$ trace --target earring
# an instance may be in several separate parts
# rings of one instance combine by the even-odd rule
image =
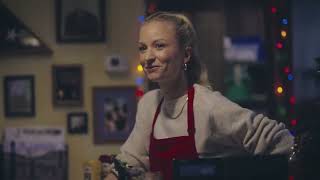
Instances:
[[[184,63],[184,71],[187,71],[188,68],[186,63]]]

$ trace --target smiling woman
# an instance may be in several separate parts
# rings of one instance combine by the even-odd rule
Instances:
[[[283,124],[262,115],[241,107],[225,98],[220,93],[202,85],[200,80],[201,74],[201,66],[197,54],[197,39],[193,26],[186,16],[172,13],[158,12],[146,18],[140,30],[139,45],[140,62],[148,79],[159,84],[160,89],[149,91],[139,101],[134,129],[125,143],[121,148],[121,152],[116,158],[121,161],[125,162],[130,166],[144,168],[147,174],[151,173],[166,180],[172,180],[173,159],[190,159],[244,155],[290,154],[293,138]],[[117,179],[112,174],[105,179]]]

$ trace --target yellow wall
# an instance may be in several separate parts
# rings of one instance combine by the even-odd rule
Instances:
[[[135,67],[137,64],[137,50],[136,43],[139,23],[137,17],[144,14],[143,0],[106,0],[106,33],[107,41],[103,43],[79,44],[60,44],[55,41],[55,33],[54,0],[29,0],[25,1],[15,0],[3,0],[4,3],[53,50],[53,56],[40,56],[36,55],[24,56],[0,57],[0,72],[1,82],[4,75],[33,74],[35,78],[36,110],[36,116],[31,118],[5,118],[3,104],[0,109],[0,134],[6,126],[44,125],[66,127],[67,122],[66,118],[67,112],[80,111],[84,111],[88,113],[89,117],[89,131],[87,135],[66,135],[66,139],[69,146],[69,180],[82,180],[82,165],[84,161],[98,158],[99,154],[106,153],[118,153],[119,149],[120,143],[112,143],[98,146],[93,144],[92,86],[103,86],[134,85],[136,76]],[[52,99],[51,68],[52,64],[82,64],[84,69],[84,103],[83,107],[77,108],[57,108],[52,106]],[[103,63],[104,58],[112,54],[120,54],[129,59],[131,70],[129,76],[120,78],[113,78],[109,76],[104,72]],[[0,102],[3,103],[3,83],[0,83]]]

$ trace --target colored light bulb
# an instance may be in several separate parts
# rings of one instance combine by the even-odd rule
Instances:
[[[279,41],[276,45],[276,46],[278,49],[282,49],[283,48],[283,44],[280,42]]]
[[[143,23],[145,19],[145,16],[141,15],[143,16],[139,16],[138,19],[138,21],[141,23]]]
[[[150,14],[155,12],[157,8],[157,7],[155,3],[151,3],[150,5],[149,3],[148,12],[149,14],[150,12]]]
[[[296,103],[296,98],[293,96],[291,96],[289,100],[290,104],[292,104],[292,105]]]
[[[282,116],[286,116],[287,112],[285,108],[283,106],[279,106],[278,109],[278,113]]]
[[[276,90],[278,94],[282,94],[284,91],[283,87],[279,86],[276,88]]]
[[[287,67],[284,67],[283,71],[285,71],[283,72],[287,74],[290,73],[290,67],[286,66]]]
[[[138,97],[138,98],[143,96],[144,92],[142,89],[138,88],[137,88],[135,92],[136,97]]]
[[[296,126],[297,125],[297,121],[298,120],[294,119],[290,121],[291,126]]]
[[[286,38],[287,36],[287,32],[284,30],[281,31],[281,36],[282,38]]]
[[[140,63],[137,67],[137,71],[139,72],[143,72],[143,68],[141,64]]]
[[[137,77],[136,80],[136,85],[138,86],[142,86],[144,83],[144,78],[142,77]]]
[[[288,23],[288,19],[284,18],[282,20],[282,24],[287,25]]]

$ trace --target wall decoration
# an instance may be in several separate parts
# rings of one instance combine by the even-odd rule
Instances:
[[[137,99],[135,95],[135,87],[93,87],[93,95],[94,131],[94,144],[101,144],[110,142],[115,141],[124,141],[129,135],[133,127],[135,119],[136,109],[137,103]]]
[[[68,147],[66,144],[64,128],[60,127],[36,126],[28,126],[21,127],[8,127],[4,128],[3,148],[1,147],[2,152],[1,161],[1,180],[38,180],[42,179],[49,180],[68,180]]]
[[[53,65],[52,69],[53,85],[53,104],[56,106],[81,106],[83,103],[83,78],[82,80],[83,74],[82,65],[77,65],[73,64],[71,65]]]
[[[27,55],[28,54],[37,54],[48,55],[52,54],[52,50],[42,41],[40,37],[39,37],[16,16],[12,11],[8,9],[4,3],[0,0],[0,55],[11,56],[15,56],[19,54]]]
[[[35,109],[34,76],[32,75],[21,75],[17,76],[5,76],[4,79],[4,98],[5,116],[8,117],[13,117],[34,116],[35,114]]]
[[[67,116],[67,125],[68,133],[73,134],[87,134],[88,130],[88,117],[87,113],[83,112],[72,112],[74,113],[69,113]]]
[[[56,29],[57,41],[60,42],[103,42],[105,39],[105,0],[56,0]]]

